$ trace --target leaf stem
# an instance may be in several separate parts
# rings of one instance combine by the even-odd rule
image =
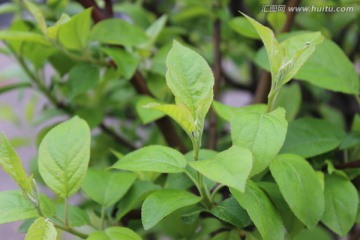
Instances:
[[[225,187],[226,186],[222,184],[218,184],[214,189],[212,193],[211,194],[210,198],[212,201],[215,195],[221,188]]]
[[[68,198],[65,198],[64,201],[64,223],[66,227],[69,227],[69,223],[68,210]]]
[[[101,211],[101,229],[104,230],[105,222],[105,213],[106,209],[102,204]]]
[[[59,225],[55,223],[52,224],[57,228],[72,234],[79,237],[83,239],[86,239],[88,236],[88,234],[85,234],[78,231],[72,228],[64,226]]]

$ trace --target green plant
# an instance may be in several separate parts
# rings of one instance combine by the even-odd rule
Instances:
[[[324,120],[311,117],[294,119],[297,111],[285,95],[295,96],[300,91],[298,85],[286,85],[293,77],[310,82],[323,88],[358,95],[360,82],[350,63],[337,46],[318,32],[287,34],[280,44],[271,30],[245,14],[233,22],[235,28],[239,21],[248,28],[246,34],[262,40],[266,50],[260,50],[255,59],[271,72],[271,84],[267,104],[255,104],[244,107],[233,107],[214,101],[216,78],[205,59],[195,51],[175,40],[154,60],[154,71],[163,72],[166,61],[166,83],[157,81],[155,72],[147,74],[154,92],[141,85],[141,75],[137,69],[150,56],[154,44],[165,24],[167,16],[160,17],[146,31],[121,19],[106,19],[92,26],[90,8],[72,17],[63,14],[50,28],[40,9],[28,1],[24,3],[37,21],[36,27],[23,20],[13,23],[9,30],[0,32],[0,39],[6,40],[7,49],[17,60],[32,82],[62,114],[79,115],[43,131],[39,140],[38,163],[39,174],[27,175],[17,154],[6,137],[2,135],[0,147],[0,165],[17,183],[22,191],[0,192],[0,223],[25,220],[29,226],[25,240],[56,239],[59,229],[83,239],[159,239],[165,235],[177,239],[266,239],[301,239],[321,233],[320,222],[340,236],[345,236],[353,226],[358,216],[358,193],[350,179],[359,173],[341,171],[334,167],[333,155],[326,154],[338,148],[347,152],[351,150],[356,158],[359,144],[359,115],[356,116],[350,135]],[[156,121],[163,133],[173,135],[160,138],[157,133],[149,133],[151,139],[141,148],[128,139],[137,139],[136,129],[123,127],[122,136],[105,124],[105,115],[120,117],[125,123],[124,108],[131,81],[144,96],[137,96],[136,113],[145,124]],[[231,126],[231,141],[220,152],[204,148],[202,142],[206,133],[206,115],[212,106],[212,111]],[[312,69],[308,62],[325,60],[329,51],[345,62],[339,68],[349,76],[341,83],[330,81],[315,81],[312,75],[323,69]],[[48,60],[57,71],[49,88],[39,72]],[[90,199],[82,208],[68,204],[68,199],[80,190]],[[56,201],[38,192],[38,182],[43,181],[57,196]],[[162,128],[170,123],[165,115],[174,120],[186,134],[175,127]],[[28,82],[7,86],[7,90],[29,86]],[[98,126],[102,135],[93,137],[90,130]],[[100,162],[89,160],[99,157],[107,160]],[[138,217],[140,205],[142,218]],[[190,145],[191,152],[184,151]],[[173,96],[160,91],[171,92]],[[52,116],[53,112],[42,115]],[[112,81],[119,78],[125,81]],[[166,139],[170,146],[164,145]],[[99,152],[106,152],[102,157]]]

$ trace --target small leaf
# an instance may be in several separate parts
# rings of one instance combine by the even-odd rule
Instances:
[[[10,30],[4,30],[0,31],[0,40],[11,41],[15,41],[32,42],[39,43],[43,45],[50,45],[50,44],[44,36],[36,33],[22,31]]]
[[[85,48],[87,44],[87,39],[89,35],[91,26],[91,13],[92,9],[89,8],[85,10],[74,16],[70,20],[63,24],[59,27],[58,36],[60,43],[66,48],[76,50],[80,50]]]
[[[209,160],[193,161],[189,162],[189,165],[208,178],[233,188],[239,191],[244,192],[246,183],[252,168],[252,154],[248,149],[242,148],[236,146],[232,146],[232,147],[224,151],[219,153],[213,158]]]
[[[109,171],[97,169],[88,169],[86,177],[83,183],[82,188],[87,196],[88,196],[98,203],[106,207],[109,207],[114,204],[123,197],[134,182],[137,176],[132,173]]]
[[[31,191],[31,183],[32,179],[28,178],[20,159],[16,152],[9,142],[6,138],[4,134],[1,134],[0,153],[0,165],[6,173],[10,175],[13,179],[20,187],[25,193],[30,193]]]
[[[112,18],[114,19],[107,19],[100,22],[95,25],[92,29],[90,35],[90,40],[97,41],[101,43],[107,44],[111,44],[129,46],[136,46],[146,42],[148,38],[143,30],[137,26],[129,23],[121,19]]]
[[[257,32],[254,28],[249,21],[247,21],[245,17],[235,17],[237,18],[233,18],[229,23],[230,27],[239,34],[253,39],[259,39],[259,36]]]
[[[252,220],[259,231],[263,239],[270,240],[280,240],[284,239],[285,233],[285,228],[279,215],[276,209],[266,194],[253,182],[249,181],[244,194],[234,189],[230,189],[231,193],[240,204],[241,206],[245,208],[249,215]]]
[[[263,104],[254,104],[242,107],[237,107],[226,105],[214,100],[212,105],[215,111],[220,117],[229,122],[231,122],[231,120],[236,111],[248,110],[249,111],[262,113],[266,113],[267,111],[267,105]]]
[[[0,213],[1,211],[0,220],[0,224],[22,220],[31,218],[38,217],[38,213],[34,206],[32,205],[30,201],[25,198],[23,194],[19,191],[4,191],[0,193]]]
[[[320,119],[310,118],[302,118],[296,120],[289,124],[289,126],[285,142],[281,150],[282,153],[291,153],[299,155],[306,158],[311,157],[325,153],[334,149],[339,146],[345,134],[341,129],[335,127],[331,124],[325,121]]]
[[[78,117],[75,117],[58,125],[48,132],[42,141],[39,148],[39,171],[47,186],[48,186],[57,194],[62,198],[66,198],[79,190],[86,173],[90,157],[90,130],[86,122]]]
[[[136,104],[135,109],[136,107],[136,111],[141,120],[143,124],[147,124],[156,120],[164,116],[165,114],[149,107],[154,105],[153,103],[156,102],[157,101],[153,98],[146,96],[140,96],[137,101]],[[150,105],[149,105],[151,102],[152,104]]]
[[[54,226],[48,219],[41,217],[36,220],[30,227],[25,237],[25,240],[56,240],[57,238],[57,232]]]
[[[349,232],[353,225],[354,225],[358,209],[359,197],[356,189],[352,183],[348,180],[341,176],[333,174],[334,175],[326,175],[325,180],[325,210],[321,220],[325,225],[335,232],[341,236],[345,236]]]
[[[149,39],[146,43],[141,45],[140,47],[143,48],[150,49],[155,43],[159,35],[163,29],[165,25],[167,20],[167,16],[165,15],[163,15],[148,27],[146,31],[146,35],[150,38]]]
[[[98,68],[88,64],[84,63],[83,63],[73,67],[70,71],[69,74],[68,84],[70,89],[70,94],[69,94],[71,98],[75,97],[80,94],[84,93],[89,90],[96,86],[96,85],[99,81],[100,76]]]
[[[275,109],[277,107],[283,107],[286,111],[286,118],[289,122],[294,120],[296,116],[300,109],[302,99],[301,90],[299,85],[295,83],[292,84],[283,86],[276,99],[275,105]]]
[[[26,7],[34,17],[42,32],[45,33],[47,28],[45,19],[43,14],[40,8],[30,1],[29,0],[25,0],[24,2]]]
[[[234,145],[241,147],[248,148],[253,153],[254,159],[252,173],[252,175],[259,173],[267,167],[280,150],[284,142],[287,129],[287,122],[285,118],[285,112],[283,108],[279,108],[269,113],[260,113],[248,111],[237,111],[234,116],[231,122],[231,134]]]
[[[222,232],[216,235],[215,237],[211,238],[211,240],[238,240],[240,239],[240,235],[237,230],[234,230],[230,231]]]
[[[299,156],[291,154],[283,154],[277,156],[270,165],[271,173],[279,187],[281,192],[290,208],[299,219],[302,222],[310,229],[314,228],[321,218],[324,210],[324,197],[321,183],[318,178],[316,173],[309,163],[306,160]]]
[[[181,153],[174,149],[167,147],[154,145],[152,146],[147,146],[135,151],[128,154],[113,165],[113,169],[114,168],[132,171],[148,171],[168,173],[173,173],[184,172],[186,165],[186,159]]]
[[[128,240],[142,240],[142,239],[139,235],[129,228],[121,227],[111,227],[109,228],[108,228],[104,231],[97,231],[92,233],[87,239],[88,240],[121,240],[119,239]]]
[[[201,201],[201,198],[195,195],[185,191],[177,190],[161,190],[153,193],[146,198],[142,206],[142,222],[146,231],[156,225],[158,222],[171,213],[180,208],[193,205]]]

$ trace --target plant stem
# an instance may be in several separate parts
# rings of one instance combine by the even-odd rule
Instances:
[[[77,236],[83,239],[86,239],[88,236],[88,234],[85,234],[78,231],[72,228],[64,226],[59,225],[55,223],[52,224],[57,228],[72,234]]]
[[[64,203],[64,223],[66,227],[69,227],[69,223],[68,210],[68,198],[65,198]]]
[[[222,184],[218,184],[215,188],[211,194],[210,198],[212,201],[215,195],[221,188],[225,187],[226,186]]]
[[[101,208],[101,229],[104,230],[105,222],[105,215],[106,209],[103,205]]]

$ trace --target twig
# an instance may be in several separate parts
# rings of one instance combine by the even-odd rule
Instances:
[[[360,159],[358,160],[345,163],[335,166],[338,169],[356,168],[360,168]]]
[[[221,47],[221,20],[218,18],[216,18],[213,24],[213,28],[214,32],[213,34],[214,56],[214,85],[213,89],[214,93],[214,99],[217,100],[219,99],[219,92],[222,78]],[[209,135],[208,148],[211,149],[215,149],[217,144],[217,117],[215,112],[212,108],[210,111],[209,128]]]
[[[113,17],[112,16],[108,10],[104,11],[106,10],[101,9],[95,1],[96,0],[75,0],[79,3],[85,8],[89,8],[92,7],[92,17],[93,19],[96,23],[102,20],[109,18]],[[110,7],[109,3],[106,3],[106,7]],[[112,3],[111,6],[112,8]]]
[[[271,85],[270,78],[271,80],[270,73],[266,71],[262,71],[260,79],[258,83],[258,86],[256,90],[253,102],[256,103],[262,103],[266,102],[268,93],[269,93]],[[289,32],[290,31],[295,19],[295,16],[296,12],[294,11],[288,11],[289,8],[298,6],[301,2],[301,0],[289,0],[289,1],[286,6],[286,13],[287,19],[283,28],[282,27],[281,33]]]

